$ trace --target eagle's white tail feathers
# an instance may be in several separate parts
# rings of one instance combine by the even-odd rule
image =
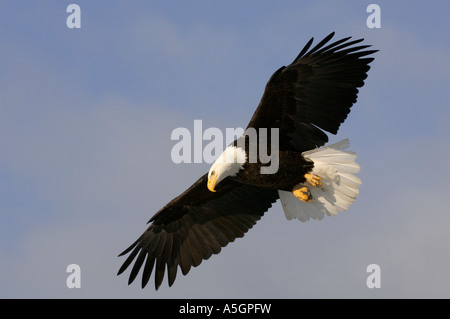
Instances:
[[[355,162],[356,154],[353,152],[343,150],[349,146],[349,140],[346,139],[338,143],[325,147],[301,153],[304,157],[314,162],[313,174],[321,177],[322,186],[314,187],[307,183],[303,184],[310,190],[312,197],[312,202],[304,202],[295,197],[292,192],[284,191],[279,191],[280,198],[286,218],[289,220],[296,218],[304,222],[310,219],[321,220],[326,215],[333,216],[338,214],[338,212],[347,210],[354,201],[359,193],[358,189],[361,184],[361,180],[353,174],[358,173],[361,167]]]

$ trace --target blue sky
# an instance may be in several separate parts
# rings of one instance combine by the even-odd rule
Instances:
[[[367,1],[0,1],[0,297],[5,298],[343,298],[441,298],[450,298],[450,232],[449,108],[450,52],[449,1],[377,1],[381,9],[381,29],[367,28]],[[319,40],[334,30],[337,37],[363,37],[379,51],[353,110],[336,137],[330,136],[330,143],[349,137],[361,168],[361,194],[348,211],[319,222],[286,221],[280,204],[276,204],[251,231],[190,272],[188,276],[179,275],[173,287],[167,288],[166,280],[156,293],[151,286],[143,290],[137,284],[127,287],[127,277],[115,275],[124,259],[116,256],[143,232],[150,217],[210,168],[208,163],[177,165],[170,160],[171,132],[178,127],[193,128],[193,121],[201,118],[204,127],[245,127],[256,107],[268,79],[276,69],[291,62],[311,37]],[[66,28],[66,7],[73,2],[81,7],[81,29]],[[366,288],[366,266],[375,263],[381,267],[381,289]],[[66,267],[74,263],[81,266],[81,289],[66,288]]]

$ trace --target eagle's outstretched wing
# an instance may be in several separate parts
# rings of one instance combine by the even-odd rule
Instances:
[[[326,45],[334,35],[333,32],[310,50],[313,40],[312,38],[291,64],[286,67],[282,67],[275,72],[268,82],[259,105],[247,127],[262,128],[279,128],[280,150],[293,150],[301,152],[324,145],[329,139],[323,131],[336,134],[340,125],[346,118],[357,98],[358,88],[363,86],[370,68],[369,63],[375,59],[367,56],[378,51],[376,50],[365,50],[369,45],[355,45],[363,41],[363,39],[351,41],[349,37],[337,41],[331,44]]]
[[[207,173],[182,194],[170,202],[151,218],[152,223],[144,233],[126,250],[120,255],[131,253],[120,268],[119,275],[136,259],[130,274],[129,283],[133,282],[143,265],[142,288],[146,285],[152,272],[155,271],[155,289],[159,287],[162,281],[167,267],[169,287],[174,283],[179,265],[183,274],[187,274],[192,266],[196,267],[204,260],[208,259],[213,254],[217,254],[230,242],[234,241],[237,237],[241,237],[256,223],[278,198],[278,192],[253,186],[240,184],[230,179],[226,179],[217,186],[217,192],[210,192],[207,188]]]

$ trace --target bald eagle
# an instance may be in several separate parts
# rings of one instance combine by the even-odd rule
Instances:
[[[352,40],[350,36],[328,44],[334,35],[334,31],[312,48],[313,37],[306,45],[290,65],[279,68],[269,79],[259,104],[246,129],[278,129],[278,170],[272,174],[261,174],[262,161],[249,161],[249,145],[237,143],[247,136],[241,137],[228,146],[212,165],[209,171],[197,180],[192,186],[161,209],[150,220],[151,224],[141,236],[119,256],[130,253],[119,270],[120,274],[135,261],[130,274],[128,284],[133,282],[143,266],[142,288],[146,286],[153,271],[156,290],[161,285],[166,269],[169,287],[173,285],[179,267],[184,276],[203,261],[220,252],[222,248],[245,234],[279,198],[287,219],[297,218],[302,221],[313,219],[320,220],[326,215],[332,216],[347,209],[356,199],[361,181],[354,174],[359,171],[355,153],[345,150],[349,144],[347,140],[323,148],[329,137],[324,131],[335,134],[346,118],[357,99],[358,89],[363,86],[374,57],[368,57],[378,50],[365,50],[371,45],[356,45],[364,39]],[[267,144],[275,142],[268,139]]]

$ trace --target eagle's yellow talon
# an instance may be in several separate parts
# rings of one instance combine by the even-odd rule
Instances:
[[[292,192],[294,195],[296,197],[301,200],[305,202],[311,202],[312,198],[311,193],[307,187],[303,187],[299,186],[300,187],[295,187]]]
[[[320,182],[321,178],[319,176],[313,175],[312,173],[310,174],[305,174],[304,177],[305,177],[307,182],[311,184],[311,185],[315,187],[322,186],[322,183]]]

